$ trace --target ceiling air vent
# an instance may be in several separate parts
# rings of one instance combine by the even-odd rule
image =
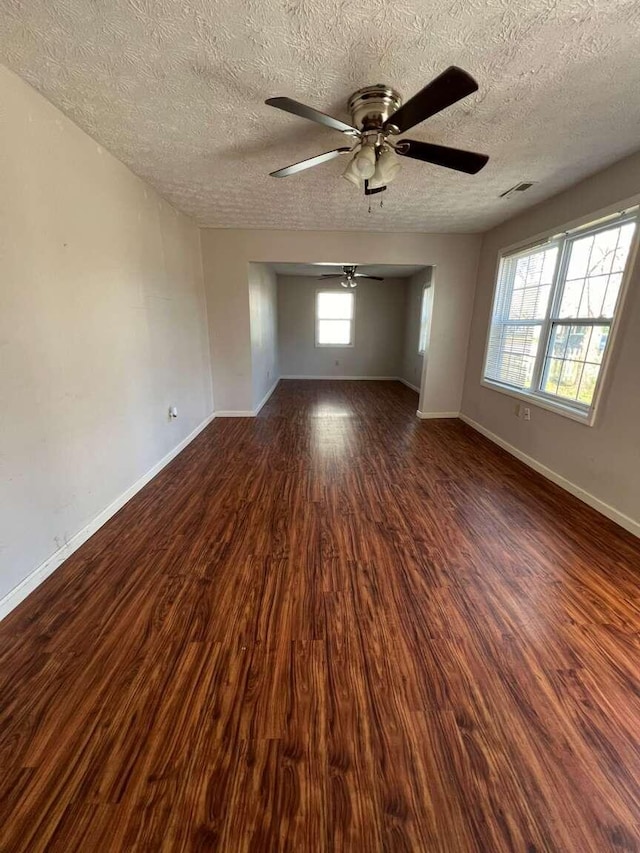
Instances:
[[[528,181],[524,181],[515,185],[509,189],[499,195],[502,198],[509,197],[518,193],[524,192],[534,186],[536,182]]]

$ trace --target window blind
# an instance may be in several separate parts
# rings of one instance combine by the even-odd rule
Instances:
[[[558,255],[558,243],[553,243],[522,253],[505,257],[501,260],[490,330],[485,376],[494,381],[520,389],[531,389],[541,330],[547,312]]]

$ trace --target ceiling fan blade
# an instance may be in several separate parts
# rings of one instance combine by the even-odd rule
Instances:
[[[348,147],[342,147],[333,150],[282,168],[271,173],[270,176],[277,177],[285,177],[318,165],[346,153],[350,152],[352,149]]]
[[[360,274],[356,273],[355,278],[367,279],[369,280],[384,281],[384,277],[372,276],[373,275]]]
[[[346,275],[342,274],[326,274],[321,276],[317,277],[320,279],[344,279]]]
[[[397,154],[470,174],[476,174],[485,166],[489,159],[488,155],[414,140],[403,139],[396,146]]]
[[[265,104],[269,105],[290,113],[326,126],[332,129],[355,136],[360,136],[360,131],[356,128],[340,120],[319,111],[313,108],[289,98],[285,97],[274,97],[266,100]]]
[[[478,89],[478,84],[467,72],[455,66],[450,66],[403,105],[385,121],[383,128],[395,127],[402,134],[416,125],[472,93]]]

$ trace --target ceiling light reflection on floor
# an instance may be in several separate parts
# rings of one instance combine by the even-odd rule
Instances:
[[[319,457],[326,461],[339,461],[354,453],[354,446],[357,437],[353,422],[345,411],[338,409],[334,411],[332,407],[322,407],[322,411],[330,412],[328,414],[316,414],[311,422],[311,434],[313,450]]]
[[[345,407],[337,405],[331,405],[321,404],[314,407],[311,412],[311,416],[314,418],[323,418],[327,417],[334,418],[347,418],[352,417],[353,411]]]

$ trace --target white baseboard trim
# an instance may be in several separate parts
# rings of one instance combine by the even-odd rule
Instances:
[[[267,392],[257,407],[254,411],[254,415],[258,415],[261,410],[267,402],[275,390],[280,381],[280,376],[275,381],[271,387]]]
[[[226,418],[249,417],[255,417],[255,410],[223,410],[221,411],[215,411],[215,418]]]
[[[397,380],[412,390],[418,393],[419,394],[420,393],[420,389],[416,386],[409,382],[405,379],[401,377],[397,377]]]
[[[35,569],[0,600],[0,621],[4,618],[64,562],[72,554],[83,544],[138,492],[170,462],[217,416],[212,414],[206,418],[187,436],[138,480],[101,512],[88,524]]]
[[[337,376],[327,375],[283,375],[280,379],[313,380],[333,380],[340,381],[344,380],[355,381],[399,381],[397,376],[345,376],[341,375]]]
[[[459,412],[424,412],[418,409],[416,413],[419,419],[450,419],[459,417]]]
[[[640,538],[640,522],[636,521],[593,495],[532,457],[507,442],[474,420],[462,413],[459,418],[482,435],[531,468],[570,493],[591,507],[636,536]]]

